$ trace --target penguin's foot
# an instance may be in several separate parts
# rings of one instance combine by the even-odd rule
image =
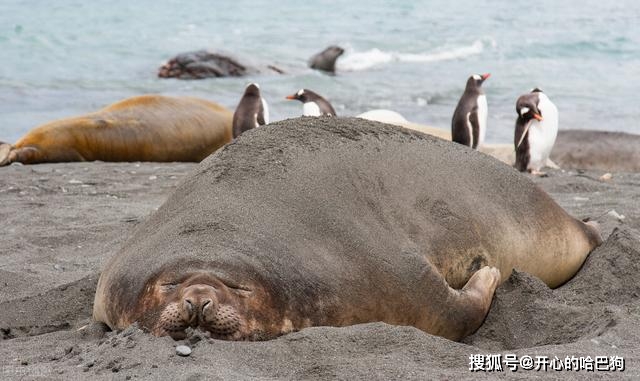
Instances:
[[[531,170],[530,173],[535,176],[544,177],[548,177],[548,174],[545,172],[544,172],[537,170]]]
[[[11,163],[10,158],[10,154],[12,147],[11,145],[6,143],[0,142],[0,166],[2,166],[7,165]]]

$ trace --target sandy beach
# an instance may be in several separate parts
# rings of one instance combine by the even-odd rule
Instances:
[[[582,379],[602,378],[633,379],[640,376],[640,189],[640,172],[614,172],[602,178],[606,170],[552,170],[547,177],[535,178],[535,182],[576,218],[595,218],[600,224],[606,241],[589,256],[581,271],[568,283],[554,291],[527,273],[515,272],[497,291],[487,320],[475,334],[457,343],[411,328],[375,323],[342,328],[320,327],[307,329],[266,342],[230,342],[210,339],[199,332],[182,341],[154,337],[134,327],[118,332],[109,332],[91,320],[94,292],[102,265],[125,241],[133,229],[157,209],[183,179],[199,166],[186,163],[88,163],[13,165],[0,169],[0,215],[2,219],[0,261],[0,378],[5,379],[265,379],[438,379],[553,378]],[[558,371],[512,370],[470,372],[471,355],[545,356],[558,359],[602,356],[624,358],[625,371]],[[186,344],[194,350],[188,358],[176,355],[176,345]]]

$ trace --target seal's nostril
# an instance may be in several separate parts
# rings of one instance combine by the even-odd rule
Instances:
[[[212,304],[210,299],[206,299],[208,300],[204,300],[202,304],[202,311],[204,312],[207,308],[211,306]]]
[[[184,301],[184,305],[186,309],[189,313],[192,313],[194,309],[194,307],[193,302],[189,299],[185,299]]]

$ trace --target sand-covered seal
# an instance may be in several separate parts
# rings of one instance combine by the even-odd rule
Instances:
[[[198,162],[232,139],[232,112],[224,107],[213,102],[196,98],[153,95],[147,95],[129,98],[106,107],[96,112],[81,116],[57,120],[32,129],[13,146],[0,142],[0,166],[16,162],[30,164],[49,162],[93,161],[146,161],[169,162],[175,161]]]
[[[506,165],[466,147],[415,132],[357,118],[299,118],[251,130],[204,161],[156,213],[144,222],[106,265],[97,286],[93,317],[117,330],[135,322],[156,334],[182,338],[187,327],[198,327],[221,339],[266,339],[311,326],[342,326],[375,321],[414,326],[427,332],[457,340],[478,329],[488,311],[495,288],[515,268],[536,275],[553,288],[565,282],[576,273],[591,250],[601,241],[596,229],[570,216],[530,180]]]

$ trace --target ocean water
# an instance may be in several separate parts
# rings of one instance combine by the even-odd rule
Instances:
[[[560,111],[560,128],[597,129],[640,133],[638,122],[638,90],[640,83],[640,1],[525,0],[449,1],[290,1],[236,1],[232,2],[123,0],[98,1],[64,0],[49,2],[34,0],[0,0],[0,140],[13,142],[36,125],[58,118],[89,112],[124,98],[145,93],[200,96],[234,109],[247,82],[258,82],[270,106],[272,121],[301,115],[303,105],[283,98],[305,86],[329,98],[339,115],[353,115],[376,108],[393,109],[414,122],[449,128],[451,116],[469,74],[491,72],[484,86],[489,104],[488,142],[512,142],[516,98],[535,86],[542,87]],[[225,51],[246,62],[259,65],[274,64],[285,68],[290,74],[189,81],[156,78],[157,67],[175,54],[204,48]],[[338,44],[348,51],[338,60],[338,75],[330,76],[306,68],[307,58],[331,44]]]

